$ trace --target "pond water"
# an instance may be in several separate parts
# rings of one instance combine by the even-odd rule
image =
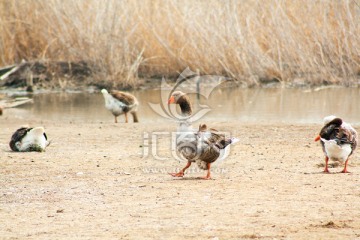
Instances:
[[[237,121],[245,123],[322,123],[323,116],[332,115],[343,117],[348,123],[360,124],[360,88],[349,88],[331,87],[333,88],[309,89],[263,88],[254,89],[234,88],[221,88],[213,90],[208,99],[201,97],[199,101],[195,95],[190,96],[197,110],[201,106],[207,105],[211,110],[200,120],[209,121]],[[82,122],[115,122],[112,114],[105,108],[102,93],[62,93],[39,93],[32,96],[34,103],[11,109],[6,109],[6,114],[12,114],[24,119],[37,117],[46,120]],[[167,108],[166,98],[161,100],[161,90],[142,90],[130,92],[137,97],[140,103],[138,114],[140,122],[156,123],[170,121],[156,113],[148,103],[159,104],[163,102]],[[117,119],[122,123],[125,117],[121,116]]]

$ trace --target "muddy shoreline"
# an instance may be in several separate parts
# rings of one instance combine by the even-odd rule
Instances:
[[[359,194],[360,156],[356,151],[349,164],[350,174],[339,174],[343,167],[330,168],[331,174],[322,174],[323,154],[319,145],[312,140],[322,126],[315,124],[241,124],[237,122],[210,122],[209,126],[226,131],[240,138],[240,142],[232,147],[228,158],[213,167],[212,175],[214,180],[205,181],[196,179],[206,173],[193,166],[184,178],[174,179],[166,173],[183,167],[185,163],[174,160],[171,150],[171,136],[165,134],[152,141],[144,141],[144,133],[176,131],[176,124],[168,123],[162,125],[113,123],[111,118],[108,122],[92,123],[50,121],[33,118],[25,120],[9,117],[6,113],[0,119],[0,149],[1,153],[0,170],[0,227],[0,235],[5,239],[63,239],[72,238],[87,239],[91,238],[158,239],[310,239],[354,239],[360,237],[360,208],[358,202]],[[11,153],[8,143],[11,135],[16,128],[25,124],[36,126],[44,126],[52,143],[44,153]],[[155,143],[157,156],[151,152],[144,157],[144,149],[151,148]]]
[[[89,92],[100,91],[102,88],[124,90],[134,90],[155,89],[160,87],[162,79],[165,78],[167,82],[173,84],[179,79],[186,78],[193,79],[197,76],[202,76],[201,83],[207,85],[209,78],[213,75],[206,75],[194,72],[186,68],[182,74],[191,74],[183,76],[179,74],[147,77],[145,75],[134,78],[128,82],[123,79],[114,79],[110,80],[100,67],[91,62],[80,61],[76,62],[54,61],[36,61],[26,62],[0,68],[0,91],[6,91],[31,93],[48,92],[71,91]],[[259,78],[249,82],[249,79],[234,79],[228,76],[218,76],[214,75],[213,77],[219,77],[229,79],[231,83],[227,83],[227,87],[254,88],[303,88],[307,89],[312,88],[337,87],[335,86],[350,87],[358,87],[360,82],[351,83],[331,82],[333,81],[323,80],[315,83],[310,81],[311,77],[294,77],[294,79],[284,81],[277,77]]]

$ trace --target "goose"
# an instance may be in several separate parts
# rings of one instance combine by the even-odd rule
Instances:
[[[47,140],[47,136],[43,127],[37,127],[33,128],[29,127],[22,127],[18,129],[17,129],[13,135],[12,136],[9,144],[10,148],[14,151],[21,152],[27,152],[34,151],[41,152],[45,151],[45,148],[51,143]]]
[[[180,121],[176,141],[176,149],[187,162],[186,166],[180,171],[176,173],[168,173],[174,177],[183,177],[185,173],[185,170],[189,168],[194,161],[201,170],[207,170],[207,174],[201,179],[211,179],[211,164],[217,160],[223,154],[226,147],[239,141],[237,138],[230,138],[214,129],[208,129],[207,124],[200,124],[198,129],[196,130],[191,127],[191,122],[185,117],[190,117],[192,113],[192,105],[187,95],[180,91],[174,91],[168,101],[168,104],[179,104],[181,111],[181,115],[185,118]]]
[[[328,167],[328,163],[329,159],[333,161],[339,161],[345,164],[342,173],[348,173],[347,166],[350,157],[356,149],[357,145],[358,138],[356,130],[349,124],[343,121],[342,119],[335,116],[328,116],[324,118],[324,125],[319,134],[315,139],[315,141],[321,140],[321,144],[323,151],[325,155],[325,166],[324,173],[329,173]]]
[[[125,122],[128,123],[128,117],[127,113],[129,112],[132,114],[133,118],[133,122],[138,122],[137,112],[137,108],[139,104],[137,99],[132,94],[120,91],[112,90],[111,89],[110,94],[106,89],[102,89],[101,92],[102,93],[105,100],[105,107],[114,115],[115,119],[115,123],[117,123],[117,117],[122,114],[126,115],[125,116]]]

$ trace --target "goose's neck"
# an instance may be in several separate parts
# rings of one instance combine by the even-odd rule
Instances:
[[[190,101],[187,96],[182,96],[178,101],[179,107],[180,105],[181,112],[183,116],[191,116],[192,112],[192,107]]]
[[[178,132],[191,132],[193,131],[192,126],[190,122],[186,120],[181,120],[180,122],[179,120]]]
[[[106,103],[110,103],[112,98],[112,97],[109,93],[105,92],[107,93],[103,93],[103,97],[104,97]]]

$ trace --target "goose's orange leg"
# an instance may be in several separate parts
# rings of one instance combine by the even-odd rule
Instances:
[[[329,159],[326,155],[325,162],[325,168],[323,172],[326,173],[330,173],[328,169],[328,163]]]
[[[128,117],[126,111],[125,114],[125,123],[128,123]]]
[[[210,171],[211,163],[207,163],[207,169],[208,167],[207,174],[207,175],[203,177],[200,178],[206,180],[212,179],[211,178],[211,172]]]
[[[183,177],[184,175],[185,170],[190,167],[191,163],[189,160],[187,164],[180,172],[176,173],[169,173],[171,176],[176,177]]]
[[[347,170],[347,165],[349,158],[345,161],[345,165],[343,171],[340,173],[349,173]]]

